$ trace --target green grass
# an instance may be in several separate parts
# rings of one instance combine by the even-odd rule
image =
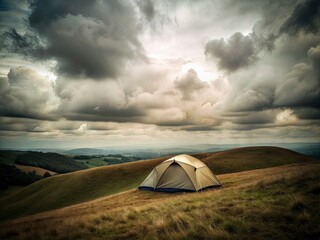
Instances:
[[[90,156],[84,155],[77,155],[72,158],[78,162],[84,163],[86,166],[91,168],[94,167],[106,166],[108,165],[119,164],[129,162],[133,162],[139,160],[137,157],[131,156],[126,156],[119,154],[110,154],[106,155],[94,155]]]
[[[105,161],[102,160],[105,159],[100,157],[96,157],[94,158],[93,158],[82,160],[75,159],[75,161],[80,162],[84,164],[88,167],[91,168],[96,167],[105,166],[109,165],[109,163]]]
[[[167,158],[160,158],[152,160],[146,160],[116,165],[102,167],[49,177],[30,185],[15,193],[0,199],[0,219],[3,220],[63,207],[110,195],[138,187],[139,185],[155,166]],[[310,159],[300,154],[284,149],[267,147],[256,147],[254,148],[244,148],[215,153],[201,154],[195,155],[203,160],[213,171],[216,174],[236,172],[246,170],[270,167],[287,164],[308,161]],[[229,184],[226,181],[224,185]]]
[[[180,194],[169,194],[139,191],[134,191],[107,198],[103,198],[90,202],[11,221],[0,224],[0,238],[7,239],[148,239],[275,239],[279,240],[296,239],[319,239],[320,185],[319,164],[315,162],[306,163],[221,175],[221,181],[230,183],[223,188],[196,193]]]

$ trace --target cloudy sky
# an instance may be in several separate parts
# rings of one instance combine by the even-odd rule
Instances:
[[[245,0],[171,1],[134,0],[130,1],[76,0],[0,0],[0,147],[23,148],[44,147],[63,148],[140,145],[151,146],[171,146],[185,144],[256,143],[299,142],[320,142],[320,0],[258,1]]]

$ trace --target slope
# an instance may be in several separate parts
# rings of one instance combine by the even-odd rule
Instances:
[[[113,196],[100,198],[93,201],[17,219],[0,224],[0,238],[7,239],[281,239],[318,239],[320,232],[318,227],[320,206],[318,199],[320,192],[319,162],[306,162],[297,164],[219,175],[220,180],[224,183],[224,187],[220,189],[213,189],[199,193],[169,194],[139,191],[132,190]]]
[[[278,166],[310,160],[311,158],[302,154],[287,149],[276,147],[270,147],[266,146],[264,147],[255,147],[237,148],[211,154],[199,154],[198,156],[202,161],[208,165],[208,167],[218,174],[237,172],[256,169]]]
[[[147,160],[97,168],[59,175],[48,178],[35,183],[28,186],[16,193],[0,200],[0,217],[2,220],[22,216],[75,204],[116,193],[135,188],[139,185],[151,170],[155,166],[169,157]],[[269,167],[312,160],[302,155],[282,148],[266,147],[251,147],[249,148],[242,148],[215,153],[197,154],[195,156],[203,160],[212,169],[215,174],[236,172],[246,170]]]
[[[86,166],[82,163],[76,161],[71,158],[65,156],[60,154],[54,153],[31,152],[27,152],[24,154],[20,155],[16,157],[15,163],[25,165],[38,167],[50,170],[59,173],[64,173],[87,169],[87,166]]]
[[[51,175],[53,175],[58,174],[56,172],[48,170],[43,168],[32,166],[23,165],[19,164],[15,164],[15,167],[19,169],[21,171],[25,173],[35,172],[34,173],[39,176],[43,176],[46,172],[50,174]]]
[[[137,187],[152,169],[157,164],[164,160],[164,158],[152,160],[135,162],[89,169],[65,174],[55,175],[32,184],[7,197],[1,198],[0,203],[0,219],[11,218],[62,207],[86,201],[116,193]]]

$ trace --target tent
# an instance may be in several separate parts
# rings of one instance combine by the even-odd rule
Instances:
[[[142,183],[139,187],[140,190],[145,190],[163,192],[188,192],[199,191],[211,187],[219,187],[222,185],[219,181],[207,166],[202,162],[198,159],[186,154],[182,154],[171,158],[167,160],[156,166]]]

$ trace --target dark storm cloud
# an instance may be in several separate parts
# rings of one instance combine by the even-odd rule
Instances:
[[[319,72],[313,69],[311,66],[304,63],[299,63],[294,66],[291,72],[287,74],[286,79],[278,85],[275,91],[275,100],[274,105],[280,107],[297,107],[301,106],[320,107],[320,85]]]
[[[15,28],[10,28],[9,30],[4,33],[0,36],[0,46],[7,51],[29,56],[41,56],[42,46],[41,39],[36,35],[29,32],[23,35],[19,34],[16,30]]]
[[[308,57],[313,61],[313,65],[314,69],[318,72],[318,76],[319,76],[320,66],[320,44],[319,45],[315,47],[311,47],[308,51]],[[320,40],[318,41],[320,42]]]
[[[262,12],[263,12],[260,20],[256,22],[250,34],[244,37],[241,33],[235,33],[228,39],[215,39],[208,42],[205,47],[205,55],[218,60],[218,64],[221,69],[231,72],[241,68],[246,67],[257,60],[257,56],[261,51],[266,50],[273,51],[275,41],[284,34],[295,34],[300,31],[307,33],[311,33],[315,34],[319,33],[320,27],[320,2],[316,0],[307,0],[296,5],[295,1],[270,1],[263,5],[257,4],[256,7],[261,8]],[[289,10],[294,5],[292,15],[288,14]]]
[[[253,39],[249,36],[245,36],[241,33],[237,32],[232,35],[228,40],[223,39],[216,40],[212,40],[207,43],[205,47],[205,52],[206,56],[216,58],[219,60],[218,64],[221,69],[227,70],[231,72],[236,70],[242,67],[248,66],[251,62],[255,61],[256,53],[255,45]]]
[[[59,132],[79,134],[100,130],[123,130],[126,122],[142,123],[135,130],[142,131],[149,124],[165,130],[195,132],[217,131],[217,133],[239,130],[245,132],[253,129],[292,126],[319,119],[319,82],[320,54],[317,16],[318,7],[312,10],[309,5],[318,6],[314,1],[306,1],[298,5],[296,0],[282,1],[199,1],[164,2],[145,0],[124,1],[76,0],[66,1],[30,0],[30,13],[25,15],[27,28],[22,29],[6,23],[6,33],[2,35],[1,47],[10,52],[17,53],[38,60],[56,60],[55,84],[26,69],[13,69],[8,76],[0,79],[0,116],[15,117],[13,124],[1,122],[3,131],[50,132],[55,134]],[[205,42],[205,55],[213,60],[223,72],[217,72],[204,66],[200,57]],[[37,121],[43,123],[14,124],[18,118],[46,119],[57,121]],[[176,25],[168,24],[169,15],[175,15]],[[198,73],[191,69],[183,74],[188,62]],[[164,4],[175,7],[168,14]],[[246,35],[237,31],[247,31],[253,27],[252,32]],[[107,122],[120,122],[113,126],[103,124]],[[213,33],[215,37],[210,41],[204,40]],[[65,121],[69,124],[60,126],[56,123]],[[214,72],[212,78],[208,77],[210,71]],[[44,74],[41,67],[34,67]],[[149,52],[144,52],[143,43]],[[219,81],[214,75],[219,75]],[[141,64],[140,59],[146,60]]]
[[[206,125],[200,125],[196,126],[190,126],[181,128],[182,130],[189,131],[201,132],[202,131],[209,131],[218,130],[218,128],[214,126]]]
[[[157,124],[158,126],[171,127],[178,127],[183,126],[190,125],[194,124],[191,121],[187,120],[171,120],[173,121],[167,120],[169,121],[161,121],[157,122],[156,126]]]
[[[258,111],[270,108],[272,106],[274,99],[274,89],[266,86],[259,85],[257,86],[251,86],[247,88],[241,89],[241,93],[239,91],[240,89],[236,88],[237,89],[233,90],[235,95],[232,99],[230,99],[232,102],[231,106],[233,111],[245,111],[243,112],[252,111]]]
[[[272,111],[261,111],[259,112],[248,112],[243,116],[237,117],[233,119],[229,119],[234,123],[236,124],[247,125],[253,125],[264,124],[273,123],[275,119],[275,117]]]
[[[30,3],[31,14],[28,19],[29,27],[29,32],[22,36],[13,30],[7,32],[5,37],[13,39],[11,45],[7,45],[8,50],[19,53],[31,55],[36,58],[49,59],[55,59],[57,62],[57,71],[61,74],[72,76],[85,76],[91,78],[115,78],[124,67],[128,60],[146,59],[143,48],[138,36],[141,31],[140,21],[136,10],[134,2],[124,1],[51,1],[35,0]],[[31,38],[35,33],[45,45],[40,48],[35,43],[37,38]]]
[[[254,25],[252,31],[255,35],[262,37],[271,36],[278,36],[279,30],[283,24],[291,15],[298,1],[296,0],[288,0],[276,1],[270,0],[272,1],[260,1],[264,3],[262,4],[255,9],[261,11],[261,18]]]
[[[137,2],[138,6],[140,10],[144,15],[145,17],[148,21],[152,21],[154,19],[155,15],[155,9],[154,2],[151,0],[140,0],[138,1]]]
[[[21,29],[25,23],[26,22],[20,20],[26,16],[28,12],[27,9],[27,1],[23,0],[1,0],[0,3],[0,31],[7,28],[14,27],[18,29]]]
[[[300,119],[315,120],[319,120],[320,118],[320,109],[308,107],[298,107],[296,108],[295,108],[294,112]]]
[[[37,130],[35,130],[39,124],[40,123],[34,120],[23,119],[25,120],[14,118],[0,117],[0,131],[15,131],[13,132],[21,131],[32,132]]]
[[[10,4],[6,1],[0,1],[0,11],[8,11],[12,8],[10,8]]]
[[[78,0],[76,1],[73,0],[69,1],[58,0],[54,1],[43,0],[31,0],[30,3],[31,14],[29,16],[29,22],[31,27],[37,29],[41,32],[48,32],[48,26],[60,18],[64,17],[69,14],[74,15],[78,15],[80,14],[86,16],[90,16],[95,12],[94,7],[97,1]],[[115,0],[110,2],[116,2]]]
[[[141,122],[142,118],[143,117],[145,113],[141,110],[137,108],[121,108],[123,109],[111,108],[107,109],[107,108],[99,110],[99,112],[95,111],[93,107],[86,107],[88,108],[83,107],[72,112],[66,112],[62,113],[65,118],[69,120],[88,121],[94,121],[92,122],[101,121],[106,121],[123,123],[124,122]]]
[[[295,8],[292,14],[284,23],[281,27],[280,29],[280,33],[285,33],[294,34],[301,30],[306,31],[304,32],[318,33],[319,31],[320,15],[320,1],[316,0],[306,0],[306,1],[299,3]]]
[[[320,1],[307,0],[297,4],[295,1],[269,1],[263,8],[263,13],[260,20],[256,22],[251,33],[247,36],[247,41],[242,41],[244,36],[239,35],[237,44],[231,44],[230,40],[218,39],[209,41],[206,45],[205,53],[218,60],[219,67],[227,72],[232,85],[231,91],[223,103],[226,111],[246,113],[246,116],[239,115],[226,119],[237,125],[247,125],[247,128],[273,127],[272,122],[276,121],[277,112],[286,109],[293,112],[292,119],[287,123],[280,124],[298,124],[292,120],[296,117],[303,120],[319,119],[320,97],[320,62],[319,9]],[[239,51],[235,58],[232,54],[235,51]],[[242,49],[243,45],[250,46]],[[240,50],[236,50],[238,45]]]

